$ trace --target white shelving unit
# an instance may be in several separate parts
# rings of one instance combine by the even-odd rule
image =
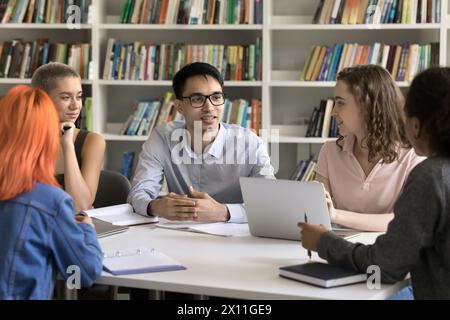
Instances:
[[[44,36],[53,41],[92,42],[93,78],[82,82],[87,95],[92,95],[94,108],[94,130],[102,134],[108,142],[105,166],[110,169],[119,170],[122,162],[122,153],[126,150],[140,151],[142,144],[146,137],[135,137],[121,136],[108,131],[112,124],[123,123],[131,111],[131,105],[134,99],[160,99],[166,91],[171,90],[171,81],[123,81],[102,79],[104,60],[107,42],[110,36],[122,41],[142,41],[150,43],[160,43],[183,42],[189,44],[245,44],[254,43],[259,35],[263,40],[263,79],[259,81],[225,81],[225,91],[230,98],[262,98],[262,129],[280,129],[279,162],[275,165],[280,167],[278,177],[287,178],[299,160],[313,154],[317,155],[322,143],[329,139],[307,138],[286,129],[299,128],[304,119],[309,117],[314,107],[323,99],[332,95],[335,82],[303,82],[298,80],[311,46],[321,44],[327,45],[346,42],[371,43],[377,42],[397,44],[405,42],[416,42],[421,43],[440,42],[440,65],[447,65],[450,48],[450,15],[449,0],[442,0],[441,23],[425,24],[336,25],[324,25],[310,24],[319,0],[263,0],[263,25],[126,25],[118,23],[120,12],[125,0],[92,0],[92,20],[90,24],[83,24],[80,29],[73,30],[62,24],[0,24],[0,41],[21,38],[31,40]],[[30,83],[25,79],[0,79],[0,95],[12,86],[21,83]],[[399,86],[406,92],[409,82],[398,82]]]

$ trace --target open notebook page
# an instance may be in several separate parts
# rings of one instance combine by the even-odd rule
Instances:
[[[85,210],[82,212],[91,217],[94,217],[101,220],[109,222],[115,225],[126,226],[140,224],[153,223],[158,221],[158,217],[148,217],[138,214],[133,211],[133,207],[129,204],[123,204],[101,208]]]
[[[235,223],[215,222],[210,223],[188,222],[183,221],[181,222],[175,221],[171,221],[161,218],[160,217],[160,222],[155,226],[162,228],[184,231],[203,233],[208,234],[222,236],[244,236],[249,235],[248,223],[240,224]]]

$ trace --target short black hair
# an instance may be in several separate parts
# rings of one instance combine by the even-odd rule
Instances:
[[[177,99],[182,99],[183,92],[187,79],[188,79],[194,76],[210,76],[218,81],[222,88],[223,86],[223,80],[218,70],[213,66],[207,63],[199,62],[193,62],[195,63],[188,64],[179,70],[174,76],[172,85],[175,95]]]
[[[428,136],[430,146],[433,152],[441,155],[450,156],[450,67],[432,67],[418,74],[413,80],[410,86],[406,101],[405,110],[408,117],[417,117],[421,124],[421,128]]]

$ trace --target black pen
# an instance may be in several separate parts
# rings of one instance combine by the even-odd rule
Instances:
[[[311,250],[307,250],[307,253],[310,260],[312,256]],[[304,219],[305,223],[308,223],[308,219],[305,211],[304,215]]]
[[[64,132],[72,128],[71,126],[65,126],[64,125],[62,134],[64,135]]]

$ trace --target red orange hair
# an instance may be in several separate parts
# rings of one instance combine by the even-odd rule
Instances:
[[[34,183],[38,182],[58,186],[55,176],[55,161],[57,156],[59,143],[59,120],[57,112],[50,97],[42,90],[25,85],[19,85],[9,90],[6,95],[1,98],[0,105],[0,201],[8,200],[14,198],[22,193],[32,191]]]

